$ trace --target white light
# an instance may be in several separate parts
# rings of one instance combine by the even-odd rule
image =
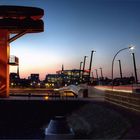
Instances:
[[[134,45],[130,45],[129,48],[129,50],[134,50],[135,48],[135,46]]]

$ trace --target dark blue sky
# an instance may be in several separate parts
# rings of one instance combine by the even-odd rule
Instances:
[[[138,74],[140,73],[140,61],[139,63],[140,55],[140,0],[31,0],[29,1],[25,0],[21,1],[17,0],[1,0],[0,4],[17,5],[36,6],[44,9],[45,11],[44,22],[45,26],[45,30],[43,33],[28,35],[26,35],[18,40],[11,44],[11,53],[19,56],[21,64],[21,75],[26,76],[33,72],[39,72],[44,79],[46,73],[55,73],[56,70],[61,69],[61,65],[64,64],[64,68],[67,69],[79,68],[80,61],[84,61],[83,60],[84,55],[88,55],[87,63],[86,68],[88,69],[91,50],[96,50],[93,60],[93,71],[97,68],[102,67],[105,76],[111,76],[111,63],[112,59],[115,54],[119,49],[127,47],[131,44],[136,45],[135,51]],[[129,51],[125,51],[120,53],[116,59],[121,59],[122,63],[122,68],[123,72],[127,77],[133,73],[133,67],[132,58]],[[115,75],[119,76],[118,62],[116,60],[115,65]]]

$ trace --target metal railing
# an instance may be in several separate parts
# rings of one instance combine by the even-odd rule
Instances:
[[[119,106],[129,109],[133,111],[139,112],[140,114],[140,94],[126,93],[122,92],[110,91],[106,91],[105,95],[105,99],[106,101]]]

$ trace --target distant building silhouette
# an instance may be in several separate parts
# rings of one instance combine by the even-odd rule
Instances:
[[[82,82],[86,83],[86,81],[87,83],[89,79],[88,78],[88,73],[89,72],[85,71],[83,78],[83,82],[81,78],[83,77],[80,77],[79,78],[79,73],[83,70],[76,69],[68,70],[64,70],[62,66],[62,70],[56,72],[56,74],[50,74],[46,75],[46,77],[44,81],[47,88],[48,87],[57,87],[66,86],[72,84],[77,85],[81,83]]]
[[[56,72],[56,74],[47,74],[44,80],[42,81],[40,81],[39,74],[31,74],[26,80],[25,78],[21,79],[18,74],[19,73],[10,73],[10,87],[13,88],[19,87],[42,88],[59,88],[59,87],[71,85],[71,84],[76,85],[83,83],[87,83],[94,86],[95,85],[110,85],[112,84],[112,80],[106,77],[102,78],[101,76],[99,79],[92,77],[90,77],[90,84],[89,81],[89,75],[87,70],[86,69],[83,76],[83,80],[82,77],[79,77],[79,72],[81,72],[81,70],[77,69],[73,69],[71,70],[63,70],[63,74],[61,70]],[[120,78],[115,78],[114,81],[114,85],[126,85],[133,84],[135,80],[133,76],[129,77],[123,77],[122,79]]]
[[[44,81],[46,87],[59,87],[63,85],[63,74],[50,74],[46,75],[46,77]]]
[[[40,81],[39,74],[31,74],[28,78],[28,79],[30,82],[30,86],[33,87],[40,87]]]
[[[33,83],[33,81],[37,82],[40,81],[39,76],[39,74],[32,74],[27,78],[30,79]]]
[[[10,87],[15,87],[20,86],[20,79],[19,74],[15,73],[10,73]]]

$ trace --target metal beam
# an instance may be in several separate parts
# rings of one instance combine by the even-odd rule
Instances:
[[[26,29],[25,31],[23,31],[10,38],[8,41],[10,43],[14,41],[28,32],[27,31]]]

